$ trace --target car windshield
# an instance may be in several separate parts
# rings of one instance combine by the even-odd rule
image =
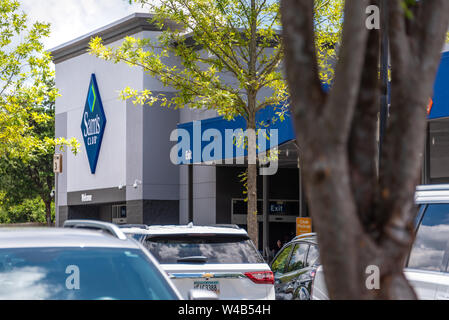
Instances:
[[[410,255],[408,267],[411,268],[432,271],[440,271],[443,266],[444,269],[444,254],[448,244],[449,238],[449,204],[430,204],[425,212],[420,225],[417,231],[416,238],[412,249]]]
[[[227,264],[232,263],[236,264],[253,263],[264,263],[264,260],[251,241],[247,237],[237,236],[218,236],[214,235],[210,236],[198,235],[175,235],[173,236],[167,236],[149,237],[145,240],[144,244],[159,262],[163,264],[191,263]]]
[[[131,249],[105,248],[15,248],[11,249],[0,249],[0,299],[63,300],[111,300],[165,300],[178,299],[175,293],[154,265],[141,250]]]

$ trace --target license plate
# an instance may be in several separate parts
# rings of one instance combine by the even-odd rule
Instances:
[[[217,281],[194,281],[194,289],[211,291],[216,293],[217,295],[220,293],[220,289],[219,282]]]

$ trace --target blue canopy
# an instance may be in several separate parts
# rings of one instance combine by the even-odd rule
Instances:
[[[449,117],[449,52],[443,53],[441,63],[437,75],[434,88],[433,106],[429,115],[428,119],[435,119]]]
[[[186,143],[190,146],[189,150],[178,149],[178,157],[180,164],[200,163],[201,162],[222,160],[236,157],[236,155],[247,156],[247,149],[240,143],[235,140],[229,142],[229,134],[235,132],[240,129],[246,130],[246,121],[243,116],[238,116],[231,120],[227,120],[222,117],[209,118],[204,120],[191,122],[178,125],[178,144],[182,141],[182,137],[191,140]],[[256,115],[256,131],[259,129],[265,129],[267,133],[259,133],[257,153],[263,153],[284,143],[295,139],[295,134],[293,125],[288,107],[283,105],[269,106],[259,111]],[[194,137],[196,141],[201,141],[201,147],[199,143],[196,149],[194,143]],[[192,151],[191,155],[186,157],[185,151]],[[211,143],[215,143],[216,148],[210,148]],[[184,130],[184,136],[179,130],[180,129]],[[280,115],[283,115],[283,120],[280,119]],[[204,155],[206,149],[207,156]]]

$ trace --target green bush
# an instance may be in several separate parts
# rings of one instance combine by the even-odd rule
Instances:
[[[22,203],[8,206],[4,204],[0,204],[0,223],[24,223],[31,222],[46,223],[45,205],[40,198],[35,198],[33,199],[25,199]],[[52,204],[52,219],[54,222],[54,207]]]
[[[11,223],[10,220],[8,213],[3,207],[0,207],[0,224],[6,224]]]

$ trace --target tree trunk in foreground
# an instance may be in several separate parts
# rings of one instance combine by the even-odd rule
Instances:
[[[391,62],[391,109],[381,157],[382,167],[378,175],[376,166],[377,148],[377,116],[379,108],[379,30],[367,30],[365,23],[368,17],[366,10],[370,4],[379,5],[377,0],[346,0],[345,5],[343,32],[333,84],[329,93],[323,92],[320,81],[314,42],[313,13],[314,0],[282,0],[281,8],[285,47],[287,77],[291,96],[291,109],[295,123],[297,140],[303,151],[304,179],[311,213],[317,233],[326,282],[330,297],[334,299],[411,299],[417,297],[403,274],[405,261],[413,241],[413,222],[416,212],[414,201],[415,184],[420,178],[421,154],[425,146],[426,106],[433,93],[433,85],[449,21],[449,0],[420,1],[410,8],[414,18],[406,18],[400,0],[390,0],[388,13],[390,29],[389,33]],[[368,266],[376,266],[380,273],[380,288],[371,290],[366,286]]]

